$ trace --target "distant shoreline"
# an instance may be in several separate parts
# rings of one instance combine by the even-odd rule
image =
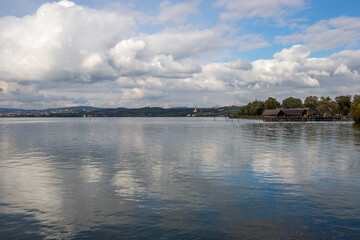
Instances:
[[[0,117],[221,117],[228,117],[238,111],[241,108],[237,106],[230,106],[226,107],[202,108],[169,108],[169,109],[157,107],[148,107],[132,109],[122,108],[94,109],[88,109],[80,107],[72,108],[50,109],[44,110],[18,111],[14,110],[9,112],[0,112]]]

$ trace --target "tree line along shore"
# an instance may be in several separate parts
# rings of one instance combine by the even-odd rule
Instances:
[[[261,117],[265,110],[280,109],[292,109],[307,108],[313,111],[319,111],[323,113],[330,111],[336,116],[343,117],[352,118],[356,123],[360,123],[360,95],[354,95],[353,97],[350,95],[346,95],[344,96],[337,96],[333,101],[329,96],[325,97],[323,96],[319,98],[316,96],[309,96],[305,98],[304,103],[300,98],[289,97],[285,99],[280,103],[277,99],[273,97],[268,97],[266,101],[257,100],[250,102],[246,105],[242,106],[237,112],[231,115],[231,118],[261,118]]]

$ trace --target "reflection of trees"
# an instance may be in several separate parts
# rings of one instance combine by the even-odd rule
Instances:
[[[249,139],[250,141],[254,141],[258,144],[265,143],[270,144],[277,144],[277,147],[283,143],[292,142],[290,143],[297,144],[302,142],[303,136],[303,131],[304,125],[300,123],[260,123],[250,123],[244,126],[243,126],[242,130],[245,138]],[[275,145],[270,147],[276,147]]]
[[[317,149],[314,151],[318,151],[319,146],[319,142],[322,138],[321,134],[322,132],[321,128],[322,129],[320,125],[316,123],[306,123],[304,126],[304,137],[305,147],[308,149],[312,149],[310,150]]]
[[[360,124],[353,124],[352,127],[353,131],[354,141],[355,146],[359,146],[360,144]],[[359,148],[355,148],[355,149],[360,151],[360,149]]]
[[[353,164],[353,152],[349,149],[352,145],[352,130],[349,124],[337,123],[272,123],[256,124],[254,123],[247,126],[242,129],[242,133],[248,138],[252,140],[246,148],[251,149],[249,156],[255,159],[255,164],[257,169],[271,175],[279,177],[287,182],[296,182],[307,181],[310,179],[318,179],[322,177],[326,178],[330,171],[339,171],[341,174],[334,176],[342,179],[347,178],[351,171]],[[315,170],[325,175],[314,174]]]

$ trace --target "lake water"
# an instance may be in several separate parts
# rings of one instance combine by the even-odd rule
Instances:
[[[214,122],[214,118],[100,118],[94,119],[68,118],[18,119],[0,119],[0,239],[174,239],[360,239],[360,129],[349,123],[264,123],[257,121],[229,122],[219,118]]]

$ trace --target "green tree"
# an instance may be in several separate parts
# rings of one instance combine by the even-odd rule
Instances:
[[[282,105],[275,99],[277,98],[269,97],[264,103],[265,109],[275,109],[280,107]]]
[[[259,100],[256,100],[251,103],[249,103],[246,105],[241,107],[237,115],[242,116],[250,116],[261,115],[263,112],[265,108],[264,102],[263,102]]]
[[[352,117],[355,122],[355,123],[360,124],[360,95],[356,95],[353,97],[353,101],[351,105],[351,111]]]
[[[283,108],[287,109],[292,108],[302,108],[303,106],[301,99],[297,98],[289,97],[285,99],[284,99],[282,103]]]
[[[317,96],[308,96],[304,101],[304,105],[309,108],[313,110],[316,109],[317,106],[319,105],[318,98]]]
[[[319,104],[327,104],[331,102],[332,100],[328,95],[327,97],[321,96],[320,101],[319,99]]]
[[[251,112],[250,110],[251,115],[261,115],[263,112],[265,108],[265,106],[264,102],[263,102],[259,100],[255,100],[251,105]]]
[[[322,96],[319,101],[319,103],[318,107],[321,112],[323,112],[330,108],[331,109],[333,113],[338,113],[338,104],[329,97],[330,96],[324,97]]]
[[[335,99],[335,100],[338,105],[338,107],[340,114],[346,115],[350,112],[351,104],[351,95],[346,95],[348,96],[337,96]]]
[[[352,104],[360,104],[360,95],[355,95],[353,96],[353,100]]]

